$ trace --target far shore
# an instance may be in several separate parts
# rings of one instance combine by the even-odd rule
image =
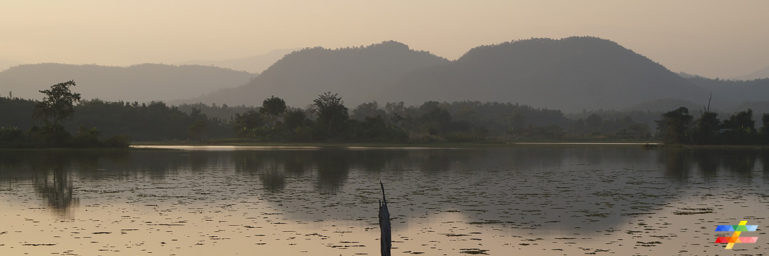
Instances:
[[[738,150],[742,149],[769,150],[769,145],[701,145],[667,144],[655,141],[643,142],[618,141],[614,142],[604,141],[588,142],[560,141],[504,142],[443,142],[421,143],[376,143],[370,142],[366,143],[344,142],[309,142],[305,143],[299,142],[200,142],[178,141],[146,141],[133,143],[124,148],[104,147],[78,147],[74,148],[62,147],[39,148],[31,147],[18,148],[8,147],[0,147],[0,151],[31,151],[44,150],[91,151],[95,150],[104,151],[139,150],[265,150],[306,150],[329,149],[349,149],[354,150],[377,149],[391,149],[395,150],[402,149],[452,149],[475,148],[492,148],[526,146],[606,146],[629,147],[643,147],[647,149],[719,149]]]
[[[173,141],[151,141],[147,142],[135,142],[130,145],[134,148],[141,148],[156,147],[161,148],[165,146],[209,147],[226,146],[273,147],[277,148],[284,147],[288,147],[299,148],[303,147],[326,148],[332,148],[336,147],[349,148],[367,147],[376,148],[412,148],[416,147],[425,148],[441,148],[456,147],[460,148],[477,147],[505,147],[527,145],[629,145],[633,146],[652,145],[661,146],[661,142],[629,142],[625,141],[611,142],[600,141],[598,142],[582,142],[566,141],[562,142],[552,141],[512,142],[430,142],[398,143],[376,142],[251,142],[247,141],[237,142],[219,142],[215,141],[205,142]]]
[[[310,150],[327,148],[360,149],[444,149],[477,148],[509,147],[524,146],[638,146],[650,149],[660,148],[671,149],[769,149],[769,145],[666,145],[660,142],[653,141],[645,142],[608,142],[604,141],[592,142],[574,142],[570,141],[558,142],[487,142],[466,143],[450,142],[420,143],[381,143],[319,142],[304,143],[294,142],[238,142],[216,143],[194,143],[179,141],[173,142],[143,142],[130,144],[132,149],[178,149],[201,150],[220,150],[251,149],[268,150],[272,149],[279,150]]]

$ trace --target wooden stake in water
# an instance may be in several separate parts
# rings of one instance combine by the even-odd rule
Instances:
[[[379,224],[381,232],[381,236],[380,240],[381,244],[381,256],[390,256],[391,246],[391,234],[390,215],[388,210],[387,205],[384,188],[382,183],[380,180],[380,184],[382,192],[382,200],[379,201]]]

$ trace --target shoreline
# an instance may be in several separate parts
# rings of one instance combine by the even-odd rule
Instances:
[[[452,149],[475,148],[498,148],[522,146],[607,146],[630,147],[635,146],[650,149],[717,149],[736,150],[740,149],[769,150],[769,145],[697,145],[675,144],[667,145],[663,143],[654,141],[642,142],[574,142],[570,141],[556,142],[540,142],[536,141],[528,142],[470,142],[466,143],[458,142],[412,143],[383,143],[323,142],[302,143],[296,142],[221,142],[193,143],[181,141],[151,141],[133,143],[126,147],[82,147],[72,148],[62,147],[40,148],[26,148],[0,147],[0,151],[35,151],[39,150],[58,151],[95,151],[156,150],[307,150],[330,149],[364,150],[371,149],[395,150],[400,149]]]

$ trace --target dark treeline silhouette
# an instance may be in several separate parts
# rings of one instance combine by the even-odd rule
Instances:
[[[307,109],[288,108],[280,98],[272,97],[264,101],[261,108],[236,115],[234,124],[238,137],[263,141],[352,141],[385,142],[470,142],[493,141],[543,140],[611,139],[620,140],[641,140],[651,138],[648,126],[634,121],[628,117],[612,119],[604,119],[597,115],[591,115],[585,119],[572,120],[565,117],[561,111],[533,108],[528,106],[506,103],[485,103],[472,101],[452,102],[441,102],[429,101],[417,106],[406,106],[403,102],[386,104],[382,107],[376,102],[363,103],[351,110],[347,109],[342,100],[338,95],[327,92],[319,96],[311,107]],[[276,103],[279,107],[269,106]]]
[[[62,126],[69,131],[77,131],[82,127],[89,129],[98,128],[105,137],[124,135],[133,140],[147,141],[154,140],[196,140],[214,138],[230,137],[233,133],[226,120],[222,120],[215,118],[209,118],[196,108],[191,108],[186,112],[161,102],[142,103],[114,102],[107,102],[99,100],[80,101],[74,108],[75,114]],[[0,98],[0,116],[4,116],[1,125],[5,131],[23,130],[32,128],[36,123],[31,114],[37,101],[15,98]]]
[[[8,122],[21,122],[30,127],[27,131],[14,126],[7,127],[0,125],[0,147],[128,147],[128,142],[126,138],[119,136],[113,136],[105,140],[101,139],[99,130],[81,125],[74,135],[62,125],[75,114],[75,106],[82,100],[79,93],[72,92],[70,88],[76,85],[73,80],[52,85],[49,89],[39,91],[45,96],[41,101],[32,101],[9,98],[2,101],[3,105],[8,105],[0,113],[9,116]],[[29,119],[24,123],[24,117]]]
[[[664,113],[658,123],[659,137],[666,143],[672,144],[727,145],[765,145],[769,144],[769,114],[763,114],[761,119],[762,125],[761,129],[756,129],[755,121],[753,119],[753,111],[750,109],[732,114],[729,118],[722,121],[718,119],[718,114],[707,110],[695,119],[686,107],[680,107],[672,111]]]
[[[94,136],[125,136],[135,141],[233,141],[280,142],[386,142],[390,143],[471,142],[546,140],[647,140],[652,139],[649,126],[630,117],[613,111],[610,116],[599,112],[576,118],[567,118],[561,111],[535,108],[519,104],[469,101],[451,102],[428,101],[420,105],[408,106],[402,102],[381,104],[374,102],[363,103],[350,110],[338,94],[327,92],[318,96],[312,105],[305,108],[288,107],[284,100],[275,96],[265,99],[260,107],[195,104],[195,105],[169,106],[161,102],[142,103],[112,102],[97,100],[82,101],[72,107],[73,113],[61,126],[66,131],[84,133]],[[34,128],[37,124],[31,113],[40,102],[15,98],[0,98],[0,113],[4,117],[0,126],[4,127],[0,139],[6,146],[14,144],[9,142],[23,130]]]
[[[237,114],[242,114],[249,111],[253,110],[257,110],[257,107],[241,105],[234,106],[230,106],[226,104],[209,104],[198,103],[194,104],[180,104],[175,107],[183,112],[187,113],[191,113],[197,109],[198,110],[209,118],[216,119],[224,121],[230,121],[234,119]]]

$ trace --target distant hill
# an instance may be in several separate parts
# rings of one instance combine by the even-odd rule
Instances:
[[[250,73],[214,67],[198,66],[177,66],[157,64],[144,64],[125,67],[118,67],[91,65],[47,64],[20,65],[0,72],[0,93],[5,96],[10,90],[15,97],[38,99],[42,97],[38,91],[46,88],[55,83],[71,80],[75,80],[77,84],[76,91],[82,94],[84,98],[93,99],[135,101],[167,100],[191,98],[220,88],[235,87],[246,83],[253,77]]]
[[[699,110],[704,109],[707,105],[707,98],[704,99],[704,101],[696,103],[690,101],[670,98],[663,98],[665,99],[660,99],[643,102],[633,105],[621,110],[630,111],[659,112],[667,112],[675,109],[679,107],[685,107],[691,110]]]
[[[769,79],[743,81],[710,79],[688,74],[676,74],[659,64],[612,41],[591,37],[571,37],[562,39],[531,39],[477,47],[469,51],[457,60],[451,61],[424,51],[416,51],[399,42],[389,41],[367,46],[336,49],[308,48],[286,54],[259,75],[210,66],[145,64],[127,67],[112,67],[92,65],[41,64],[16,66],[0,73],[0,95],[6,95],[10,90],[18,97],[40,99],[38,91],[54,83],[73,79],[79,84],[76,90],[86,97],[108,100],[140,101],[161,100],[176,104],[201,102],[234,105],[260,105],[262,100],[272,95],[284,98],[288,105],[302,107],[309,105],[318,94],[327,91],[339,93],[350,108],[369,101],[421,104],[426,101],[491,101],[516,103],[574,113],[584,110],[620,110],[663,111],[680,105],[700,109],[706,105],[709,94],[713,94],[712,109],[722,111],[731,111],[742,106],[755,106],[763,110],[769,94]]]
[[[448,101],[467,100],[510,102],[574,111],[586,109],[622,109],[632,105],[664,98],[697,101],[707,97],[707,92],[664,67],[611,41],[589,37],[572,37],[559,40],[547,39],[534,39],[477,47],[455,61],[448,61],[428,53],[410,50],[407,46],[396,42],[387,42],[366,47],[332,50],[320,48],[307,49],[287,55],[247,85],[217,92],[192,100],[196,101],[235,104],[259,104],[263,98],[272,95],[283,97],[291,104],[301,106],[308,104],[321,91],[339,92],[350,105],[373,100],[382,102],[399,101],[415,104],[430,100]]]
[[[769,66],[766,67],[744,75],[735,77],[732,79],[741,80],[749,80],[762,79],[769,78]]]
[[[697,76],[686,79],[700,87],[708,93],[712,92],[713,97],[712,101],[712,105],[720,109],[728,111],[743,105],[747,106],[749,102],[755,103],[765,101],[769,101],[769,78],[743,81],[741,80],[730,80],[712,79]]]
[[[449,100],[461,100],[466,99],[490,101],[515,102],[534,106],[555,108],[567,111],[579,111],[583,109],[620,109],[638,103],[665,98],[675,98],[685,100],[697,100],[702,98],[705,92],[690,82],[649,59],[608,40],[590,37],[571,37],[559,40],[547,39],[531,39],[474,48],[459,59],[447,65],[432,68],[413,73],[403,79],[393,92],[408,92],[403,94],[408,102],[418,102],[426,99]]]
[[[317,47],[300,50],[287,55],[262,73],[248,84],[237,88],[224,89],[186,102],[190,102],[260,105],[263,99],[272,95],[284,98],[289,105],[304,106],[311,103],[318,94],[327,91],[337,92],[342,96],[347,104],[353,106],[366,101],[382,100],[381,94],[389,93],[392,85],[405,75],[418,69],[448,64],[448,60],[425,52],[412,50],[402,43],[389,41],[364,47],[343,48],[334,50]]]
[[[0,59],[0,71],[3,71],[11,67],[19,64],[18,62],[10,60],[2,59]]]
[[[195,60],[184,62],[185,65],[196,65],[213,66],[231,69],[239,71],[245,71],[254,74],[259,74],[272,65],[281,58],[298,49],[277,49],[269,52],[265,54],[241,58],[222,60]]]

